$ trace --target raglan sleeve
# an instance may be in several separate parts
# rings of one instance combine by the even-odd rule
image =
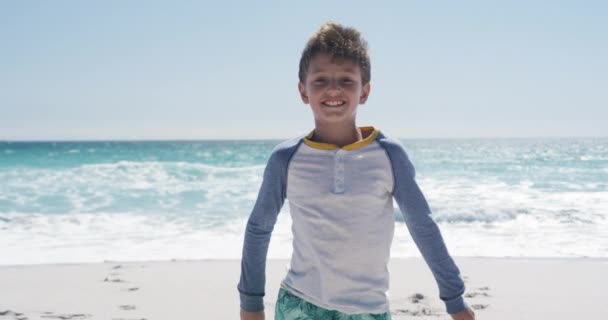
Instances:
[[[267,253],[272,232],[279,213],[283,205],[286,195],[286,165],[275,148],[270,157],[264,171],[262,184],[259,191],[257,199],[248,220],[245,232],[242,254],[240,280],[237,287],[239,292],[241,309],[250,312],[256,312],[264,310],[263,299],[265,292],[265,274]]]
[[[453,314],[463,311],[467,306],[463,298],[465,287],[460,275],[460,271],[451,257],[448,251],[436,222],[431,217],[431,211],[425,198],[415,179],[415,169],[403,147],[397,142],[387,148],[393,171],[394,181],[393,195],[401,211],[408,229],[413,239],[430,269],[438,285],[440,297],[445,304],[448,313]]]

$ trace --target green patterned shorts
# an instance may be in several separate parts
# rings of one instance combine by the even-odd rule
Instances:
[[[350,315],[342,313],[338,311],[325,309],[305,301],[282,288],[280,288],[275,309],[275,320],[391,320],[390,312],[382,314],[360,314]]]

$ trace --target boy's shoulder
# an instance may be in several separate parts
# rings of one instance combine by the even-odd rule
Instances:
[[[385,134],[380,133],[377,138],[378,143],[384,148],[388,156],[391,163],[392,169],[394,174],[399,175],[405,174],[405,175],[413,177],[415,176],[415,169],[404,147],[400,141]]]
[[[381,131],[378,135],[377,140],[380,145],[390,154],[395,154],[403,155],[407,157],[407,153],[404,147],[400,141]]]
[[[275,164],[287,164],[291,159],[291,158],[302,142],[305,135],[301,135],[296,137],[283,141],[276,145],[272,151],[268,162]]]
[[[385,133],[387,132],[379,131],[378,135],[376,140],[381,144],[388,145],[401,146],[401,144],[398,140],[394,138],[389,134]]]
[[[303,140],[303,138],[307,135],[303,134],[296,137],[285,140],[276,145],[273,150],[272,153],[283,153],[288,152],[288,151],[298,147],[299,145]]]

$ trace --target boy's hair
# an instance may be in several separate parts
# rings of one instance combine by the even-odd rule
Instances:
[[[362,85],[369,83],[371,79],[371,66],[368,51],[367,42],[356,29],[349,27],[345,27],[340,24],[331,21],[324,24],[308,41],[302,53],[299,66],[299,78],[300,82],[305,83],[308,70],[310,63],[314,56],[320,53],[329,54],[333,59],[338,58],[343,58],[352,60],[358,65],[361,71]]]

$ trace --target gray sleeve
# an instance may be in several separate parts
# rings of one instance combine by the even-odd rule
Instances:
[[[431,211],[424,196],[415,180],[415,170],[405,151],[399,142],[384,138],[381,143],[387,152],[391,163],[394,179],[393,195],[400,208],[409,232],[432,272],[439,288],[440,298],[445,303],[448,314],[453,314],[464,310],[466,305],[462,296],[465,290],[464,283],[461,278],[459,269],[449,254],[437,225],[431,216]]]
[[[298,145],[285,148],[280,144],[271,154],[264,172],[262,184],[256,202],[248,220],[245,233],[241,264],[241,274],[239,283],[237,287],[240,294],[240,301],[241,309],[252,312],[263,311],[263,299],[265,292],[265,273],[267,253],[271,235],[279,213],[286,197],[287,166]]]

